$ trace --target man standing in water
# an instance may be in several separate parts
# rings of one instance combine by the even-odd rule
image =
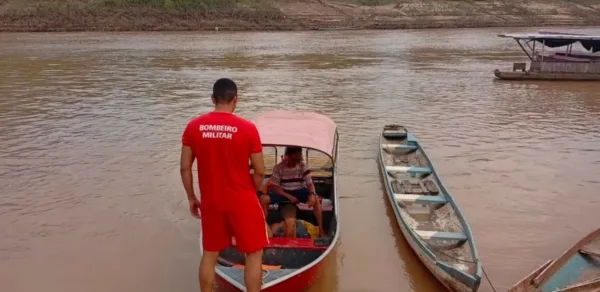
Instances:
[[[219,79],[214,83],[212,98],[215,109],[190,121],[183,134],[180,167],[182,180],[187,196],[192,217],[201,219],[203,252],[199,268],[200,292],[212,291],[219,251],[231,246],[232,237],[235,237],[237,250],[247,254],[244,274],[247,292],[259,292],[262,284],[262,273],[261,269],[263,249],[268,242],[268,235],[263,212],[256,193],[264,178],[265,169],[262,152],[262,146],[257,129],[254,124],[233,114],[238,100],[236,83],[229,79]],[[194,195],[192,167],[195,158],[198,162],[198,177],[200,193],[200,200]],[[255,172],[250,176],[249,159]]]

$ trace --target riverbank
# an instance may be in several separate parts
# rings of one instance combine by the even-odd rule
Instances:
[[[153,31],[210,30],[299,30],[322,29],[382,29],[437,28],[500,27],[531,26],[575,26],[600,25],[600,3],[590,0],[540,0],[527,2],[514,0],[499,1],[481,0],[458,0],[454,1],[436,0],[253,0],[66,0],[0,0],[0,31]]]

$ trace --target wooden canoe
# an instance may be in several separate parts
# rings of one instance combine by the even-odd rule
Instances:
[[[510,292],[569,292],[600,291],[600,227],[583,238],[566,251],[558,258],[554,260],[550,260],[511,287]]]
[[[398,125],[386,125],[380,137],[379,162],[387,195],[392,207],[399,226],[405,238],[418,257],[437,279],[451,291],[477,291],[480,285],[482,269],[471,231],[461,212],[435,172],[433,165],[420,144],[412,134],[407,132],[405,127]]]

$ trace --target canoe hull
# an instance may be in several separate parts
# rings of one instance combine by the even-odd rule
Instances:
[[[442,283],[445,287],[451,291],[460,292],[473,292],[478,290],[478,286],[472,289],[461,283],[455,279],[450,275],[438,267],[435,261],[422,252],[420,247],[415,240],[415,237],[409,229],[406,226],[404,219],[392,202],[394,199],[386,181],[386,194],[390,202],[400,229],[405,239],[421,261],[440,283]],[[384,164],[380,155],[378,160],[382,167]],[[387,175],[381,166],[380,169],[383,176]]]
[[[276,284],[265,287],[260,291],[271,292],[298,292],[303,291],[310,287],[317,281],[321,274],[323,270],[324,266],[324,261],[320,261],[314,265],[310,268],[291,277],[283,281]],[[227,291],[245,291],[235,287],[225,279],[218,274],[217,275],[217,280],[220,286],[224,288]]]
[[[420,248],[408,233],[404,226],[399,227],[402,231],[407,241],[415,253],[432,274],[435,276],[438,281],[451,291],[462,292],[470,292],[477,291],[479,287],[472,289],[461,283],[445,272],[438,267],[434,261],[430,258],[421,252],[419,252]]]
[[[380,146],[378,158],[379,168],[383,181],[387,198],[393,210],[400,230],[411,248],[431,273],[450,291],[463,292],[475,292],[479,289],[482,270],[470,229],[452,198],[437,175],[434,166],[414,136],[403,127],[398,125],[386,125],[380,137]],[[439,236],[437,240],[427,232],[440,233],[447,233]],[[448,244],[451,240],[456,240],[454,244]],[[447,230],[440,226],[450,226]],[[401,180],[404,186],[398,186]],[[437,206],[426,204],[438,204]]]
[[[518,71],[502,71],[495,69],[494,74],[497,78],[502,80],[523,81],[527,80],[550,81],[600,81],[600,74],[569,73],[554,73],[544,72],[524,71],[526,72]]]

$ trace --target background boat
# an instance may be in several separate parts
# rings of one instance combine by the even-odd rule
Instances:
[[[514,285],[508,292],[548,292],[552,291],[559,292],[579,292],[600,291],[600,227],[583,238],[566,251],[558,258],[554,260],[550,260]]]
[[[498,37],[513,38],[529,59],[531,64],[527,70],[527,64],[521,62],[513,63],[513,71],[503,71],[496,69],[493,74],[499,79],[506,80],[548,80],[579,81],[600,81],[600,55],[594,53],[600,52],[600,36],[567,33],[549,32],[534,33],[500,34]],[[573,51],[573,45],[577,44],[584,50]],[[557,51],[547,50],[551,48],[564,48],[564,51]],[[539,44],[537,49],[536,51],[536,44]]]

